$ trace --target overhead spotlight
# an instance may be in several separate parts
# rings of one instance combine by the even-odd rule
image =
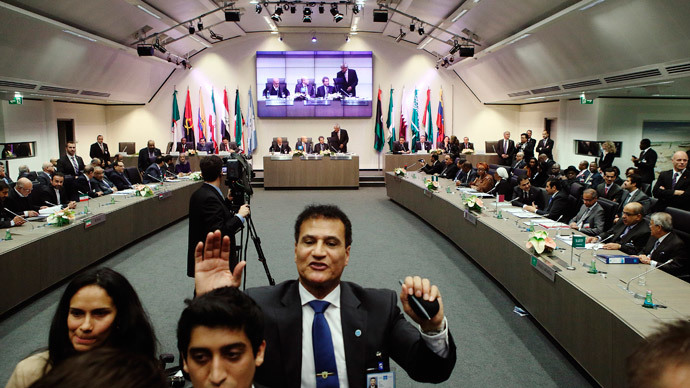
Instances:
[[[198,31],[199,31],[203,30],[204,26],[202,21],[200,17],[197,24]]]
[[[317,42],[317,38],[314,34],[311,39],[312,44],[313,43],[316,43]]]
[[[312,12],[311,8],[307,7],[306,6],[303,10],[303,22],[306,23],[311,23],[312,19],[311,16]]]
[[[459,45],[458,40],[454,40],[453,43],[453,47],[450,49],[449,54],[453,55],[460,50],[461,46]]]
[[[276,22],[281,22],[282,20],[279,14],[278,13],[274,13],[271,17],[271,19],[275,21]]]
[[[170,54],[168,54],[167,59],[167,60],[170,64],[172,61]]]
[[[448,59],[450,63],[454,63],[455,59],[455,58],[454,56],[450,56]]]
[[[260,14],[261,13],[263,8],[262,8],[261,4],[256,4],[255,8],[255,12],[258,14]]]
[[[153,43],[153,47],[162,53],[166,53],[167,51],[160,43],[159,38],[156,38],[156,40],[154,44]]]
[[[281,5],[277,5],[274,14],[282,15],[283,13],[283,9],[279,6]]]
[[[336,4],[331,4],[331,7],[330,12],[333,16],[336,23],[340,22],[344,17],[343,14],[340,13]]]
[[[350,35],[348,34],[345,39],[346,43],[350,41]]]
[[[325,3],[321,2],[318,8],[319,13],[322,14],[326,11],[325,10],[324,4]]]
[[[397,43],[401,41],[406,35],[405,31],[404,33],[401,27],[400,30],[400,31],[398,36],[396,37],[395,42]]]
[[[308,15],[304,15],[303,18],[303,22],[306,23],[311,23],[312,19],[312,17]]]
[[[355,4],[352,9],[353,14],[355,14],[355,15],[359,13],[360,9],[359,5]]]
[[[290,5],[287,3],[286,2],[283,6],[283,9],[286,11],[290,9]]]
[[[310,7],[305,7],[303,11],[303,15],[311,15],[312,13],[312,11]]]
[[[415,25],[414,20],[411,20],[409,27],[410,32],[414,32],[415,30]]]
[[[278,39],[281,43],[283,40],[283,35],[279,35]]]
[[[293,3],[290,8],[290,13],[295,14],[296,12],[296,7]]]
[[[190,23],[188,27],[189,34],[194,34],[195,32],[195,28],[191,22]]]
[[[420,36],[424,35],[425,31],[422,24],[421,23],[418,29],[418,33]]]
[[[186,69],[187,67],[187,61],[183,59],[181,62],[182,67]]]
[[[217,34],[211,30],[209,28],[210,36],[211,38],[217,40],[222,41],[224,39],[223,36]]]

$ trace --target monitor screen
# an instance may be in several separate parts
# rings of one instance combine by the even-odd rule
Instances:
[[[257,93],[257,109],[259,117],[372,117],[373,69],[372,51],[258,51],[256,55]]]

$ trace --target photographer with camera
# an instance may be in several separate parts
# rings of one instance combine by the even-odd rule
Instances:
[[[237,204],[237,199],[233,197],[232,189],[229,190],[226,197],[221,194],[220,184],[222,176],[223,161],[216,155],[201,158],[200,168],[204,183],[190,198],[189,206],[188,263],[187,275],[194,278],[194,250],[199,241],[204,241],[208,233],[219,229],[222,235],[230,237],[232,246],[230,262],[231,271],[238,262],[238,250],[234,235],[244,227],[245,219],[250,213],[249,204],[233,207],[233,201]]]

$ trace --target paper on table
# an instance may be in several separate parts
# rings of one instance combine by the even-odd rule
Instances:
[[[135,190],[133,189],[125,189],[113,193],[110,195],[130,195],[134,194]]]
[[[559,236],[556,236],[556,238],[564,242],[568,245],[572,245],[572,236],[570,235],[563,235]],[[593,249],[596,245],[598,250],[599,249],[603,246],[603,244],[597,243],[587,243],[584,248],[575,248],[578,249]]]
[[[59,205],[55,205],[57,206],[48,207],[44,209],[40,209],[39,212],[40,215],[49,215],[61,210],[62,207]]]

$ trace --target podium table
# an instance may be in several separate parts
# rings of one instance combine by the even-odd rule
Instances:
[[[290,158],[286,160],[272,160],[271,156],[263,156],[264,176],[264,188],[269,189],[298,188],[342,188],[359,189],[359,158],[356,154],[347,160],[334,160],[328,155],[319,160],[303,160],[296,156]]]

